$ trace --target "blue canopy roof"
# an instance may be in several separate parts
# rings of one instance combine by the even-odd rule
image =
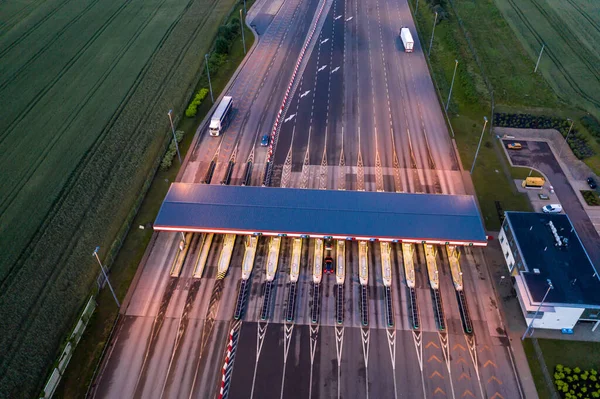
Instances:
[[[382,239],[438,243],[453,242],[457,244],[472,244],[486,245],[486,237],[475,200],[472,196],[461,195],[407,194],[372,192],[343,191],[212,185],[181,183],[172,183],[154,224],[154,230],[187,231],[250,234],[329,236],[359,239]]]

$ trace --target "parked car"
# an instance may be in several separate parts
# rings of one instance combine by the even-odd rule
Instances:
[[[559,204],[550,204],[543,207],[542,206],[542,211],[545,213],[561,213],[562,211],[563,210],[561,205]]]
[[[593,177],[589,177],[587,178],[587,182],[588,186],[592,189],[596,189],[597,188],[597,184],[594,178]]]
[[[517,150],[523,149],[522,148],[522,144],[517,142],[513,143],[509,143],[507,146],[508,149]]]
[[[270,142],[270,138],[268,134],[265,134],[264,136],[263,134],[260,145],[263,147],[264,147],[268,146]]]
[[[331,237],[326,237],[324,241],[325,250],[330,251],[332,250],[333,246],[333,241]]]

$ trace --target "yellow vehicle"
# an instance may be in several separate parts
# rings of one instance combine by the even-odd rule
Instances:
[[[541,189],[544,185],[546,180],[542,177],[527,177],[522,183],[522,188]]]
[[[522,149],[522,144],[517,142],[513,143],[509,143],[507,146],[508,149],[518,150]]]

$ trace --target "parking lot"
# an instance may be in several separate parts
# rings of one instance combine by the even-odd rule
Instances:
[[[600,264],[600,238],[593,224],[581,203],[576,193],[565,175],[551,150],[549,145],[545,142],[514,140],[503,140],[505,147],[510,143],[520,143],[523,147],[519,150],[506,150],[514,166],[521,166],[532,167],[543,173],[549,181],[553,188],[560,204],[562,205],[564,212],[568,215],[589,255],[594,264]],[[536,209],[536,211],[541,211],[541,209]]]

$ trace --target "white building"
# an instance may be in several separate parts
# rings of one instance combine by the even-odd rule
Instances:
[[[506,264],[519,300],[523,314],[528,325],[535,317],[533,328],[560,329],[573,329],[578,322],[593,322],[595,330],[600,324],[600,276],[591,261],[567,215],[520,212],[506,212],[499,238]],[[537,316],[534,315],[542,303]]]

